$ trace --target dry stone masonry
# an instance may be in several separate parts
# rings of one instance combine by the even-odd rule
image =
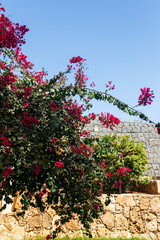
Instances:
[[[89,124],[86,128],[86,130],[91,131],[93,137],[102,137],[106,135],[107,134],[115,134],[124,136],[125,135],[130,135],[131,139],[135,139],[135,142],[144,142],[145,145],[145,149],[147,152],[148,159],[150,163],[149,163],[147,172],[144,174],[149,175],[150,175],[156,178],[160,177],[160,135],[158,135],[157,130],[154,124],[150,124],[142,122],[127,122],[123,121],[117,126],[112,130],[106,128],[102,126],[100,122],[96,120],[93,121],[93,122]]]
[[[150,240],[156,239],[160,240],[160,195],[134,194],[114,194],[111,199],[111,203],[107,206],[105,206],[105,214],[101,216],[91,224],[91,231],[93,236],[112,237],[131,237],[133,236]],[[58,225],[58,220],[59,218],[54,211],[49,207],[45,213],[42,213],[37,209],[30,208],[26,213],[24,217],[17,217],[17,212],[10,212],[0,215],[0,240],[4,240],[15,239],[17,240],[24,239],[24,236],[28,237],[37,235],[45,236],[55,229]],[[67,235],[71,237],[79,235],[83,236],[85,233],[83,226],[79,222],[75,215],[72,220],[61,227],[61,232],[59,233],[59,237],[63,237]],[[102,196],[102,202],[104,203],[106,195],[104,193]]]
[[[111,203],[106,207],[105,205],[105,214],[101,216],[91,224],[91,231],[94,236],[117,237],[129,237],[134,236],[151,240],[157,239],[160,240],[160,195],[140,194],[115,194],[112,196]],[[50,206],[45,213],[42,213],[37,209],[30,208],[25,214],[24,218],[17,216],[17,212],[20,211],[21,206],[17,200],[14,213],[11,211],[11,207],[0,214],[0,240],[18,240],[37,235],[46,236],[57,227],[59,216],[57,216],[54,210],[53,211]],[[151,175],[156,178],[160,178],[160,135],[158,135],[154,125],[140,122],[122,122],[112,130],[104,128],[98,121],[94,121],[86,127],[86,130],[91,131],[93,136],[102,137],[108,133],[120,135],[130,135],[132,140],[134,138],[136,142],[144,142],[148,157],[150,163],[146,175]],[[75,215],[74,218],[68,223],[61,227],[61,231],[58,237],[63,237],[67,235],[71,237],[85,234],[85,231],[83,227],[79,222]],[[149,187],[152,193],[158,193],[157,187],[160,181],[155,181],[156,185],[153,181]],[[104,202],[106,195],[102,194],[102,202]],[[160,189],[159,185],[158,189]]]

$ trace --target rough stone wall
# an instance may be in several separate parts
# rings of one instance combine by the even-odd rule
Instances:
[[[93,236],[112,237],[114,238],[119,237],[135,237],[144,238],[150,240],[156,239],[160,240],[160,196],[158,195],[125,194],[120,195],[116,194],[112,196],[111,203],[106,207],[105,205],[105,214],[100,216],[95,222],[91,224],[91,231]],[[24,217],[17,217],[17,212],[13,212],[2,214],[1,212],[0,219],[0,240],[19,239],[24,239],[24,236],[29,237],[37,235],[46,236],[58,226],[58,217],[50,207],[45,213],[41,213],[36,209],[30,208],[26,213]],[[61,231],[58,237],[63,237],[67,235],[71,237],[79,235],[84,235],[85,231],[81,224],[80,224],[75,216],[72,220],[61,227]],[[102,196],[102,202],[104,203],[106,195],[104,193]]]
[[[160,177],[160,135],[158,135],[157,130],[154,124],[149,124],[141,122],[122,122],[112,130],[108,129],[107,129],[101,125],[101,123],[95,120],[91,123],[85,128],[86,130],[91,131],[93,136],[103,137],[105,135],[110,133],[120,135],[130,135],[131,139],[135,139],[135,142],[144,142],[145,146],[145,149],[147,152],[148,159],[150,163],[149,163],[147,172],[144,174],[149,175],[156,177]]]

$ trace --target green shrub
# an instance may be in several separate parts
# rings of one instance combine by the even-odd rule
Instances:
[[[97,142],[95,146],[95,156],[96,162],[105,163],[105,171],[106,175],[109,172],[113,174],[113,178],[117,178],[116,179],[121,181],[122,185],[122,190],[125,191],[138,182],[143,182],[143,174],[147,169],[147,164],[149,163],[147,157],[146,152],[144,148],[144,143],[140,142],[139,143],[135,143],[135,139],[130,140],[130,136],[129,135],[123,136],[112,135],[107,135],[102,138],[98,139],[96,139]],[[132,170],[132,171],[125,175],[118,176],[117,174],[117,170],[122,168],[123,167],[128,168]],[[146,183],[146,178],[145,181]]]

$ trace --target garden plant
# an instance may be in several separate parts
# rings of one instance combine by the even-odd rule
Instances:
[[[102,138],[97,138],[97,143],[95,144],[94,151],[95,160],[97,164],[100,162],[104,162],[105,172],[109,177],[117,180],[120,186],[119,189],[120,193],[131,190],[134,187],[139,183],[143,184],[144,183],[148,183],[147,179],[143,178],[143,174],[147,169],[148,159],[144,147],[144,143],[139,142],[135,144],[135,139],[130,140],[130,135],[122,136],[118,136],[115,134],[113,135],[107,135]],[[117,192],[117,189],[115,188],[113,191]],[[105,192],[105,183],[103,189]]]
[[[60,217],[61,217],[53,236],[61,230],[61,225],[76,215],[84,226],[88,234],[89,232],[89,224],[104,211],[103,206],[99,197],[102,191],[103,182],[106,182],[108,197],[105,204],[109,204],[109,196],[113,189],[119,187],[121,182],[104,173],[108,160],[99,158],[98,163],[94,153],[94,142],[87,132],[83,130],[85,125],[98,118],[104,127],[111,128],[120,123],[119,119],[108,113],[102,113],[98,114],[92,113],[85,115],[85,111],[91,109],[92,105],[90,100],[94,99],[107,101],[115,105],[120,109],[131,115],[135,115],[146,121],[152,122],[146,116],[110,95],[108,91],[115,88],[109,81],[104,92],[99,92],[91,88],[94,84],[87,88],[87,77],[85,73],[86,60],[79,56],[71,58],[65,72],[61,72],[48,81],[46,71],[37,72],[33,71],[33,64],[28,61],[21,48],[25,43],[24,36],[28,30],[25,25],[21,26],[17,23],[12,23],[5,15],[5,9],[1,6],[0,25],[0,138],[0,200],[4,199],[5,204],[1,210],[5,208],[7,204],[12,203],[13,199],[17,194],[21,195],[22,210],[27,211],[28,206],[39,207],[43,212],[50,204]],[[140,105],[150,104],[154,96],[149,88],[143,88],[138,103]],[[75,74],[71,84],[67,82],[67,77],[72,70]],[[132,169],[120,173],[122,175],[130,174]],[[156,127],[160,133],[159,123]],[[120,165],[115,169],[121,171]],[[52,236],[47,236],[47,240]]]

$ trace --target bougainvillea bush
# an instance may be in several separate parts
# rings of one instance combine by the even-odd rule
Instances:
[[[143,174],[147,169],[148,160],[145,149],[144,148],[144,143],[139,142],[137,143],[136,144],[134,139],[130,140],[130,136],[129,135],[123,136],[119,136],[115,135],[107,135],[100,139],[97,139],[97,144],[96,144],[94,149],[95,159],[98,164],[99,160],[104,161],[105,163],[104,167],[107,175],[111,178],[113,177],[115,182],[115,178],[119,181],[119,185],[121,185],[122,192],[123,192],[130,189],[135,184],[141,180],[143,176]],[[114,192],[117,189],[113,189]],[[105,189],[105,186],[102,188]]]
[[[11,22],[4,14],[5,10],[2,6],[0,18],[0,125],[0,200],[4,199],[5,204],[12,203],[14,197],[19,193],[22,197],[22,210],[26,210],[28,206],[39,207],[42,212],[47,206],[51,204],[60,217],[61,224],[73,217],[77,215],[88,232],[89,230],[89,223],[103,211],[103,206],[99,198],[103,190],[102,187],[104,181],[106,182],[108,197],[114,187],[119,187],[119,182],[105,173],[104,164],[107,164],[103,160],[95,161],[94,150],[94,140],[90,138],[89,133],[83,130],[84,126],[97,118],[104,126],[112,128],[116,125],[120,123],[119,119],[108,113],[102,113],[98,114],[90,113],[87,117],[85,114],[92,106],[90,102],[93,98],[99,100],[106,100],[131,115],[136,115],[148,122],[148,118],[143,114],[138,112],[112,96],[108,94],[108,90],[114,89],[115,86],[108,82],[105,92],[101,93],[87,87],[87,82],[88,78],[85,73],[85,62],[87,61],[79,56],[71,58],[68,66],[65,72],[61,72],[48,81],[46,71],[37,72],[33,71],[33,64],[28,61],[26,56],[22,53],[21,46],[25,43],[24,36],[28,29],[24,26],[20,26]],[[67,83],[67,77],[72,70],[75,74],[71,84]],[[58,225],[56,231],[60,231],[60,225]],[[122,175],[126,175],[130,172],[123,172]],[[106,205],[110,202],[106,199]],[[94,83],[89,86],[93,87]],[[5,209],[6,205],[1,209]]]
[[[25,26],[21,26],[13,23],[2,13],[0,17],[0,53],[1,57],[0,64],[0,199],[4,199],[5,204],[2,209],[4,209],[8,203],[12,202],[17,193],[22,196],[22,210],[26,210],[29,205],[40,208],[43,212],[47,206],[51,204],[57,213],[61,216],[61,224],[73,217],[73,214],[77,214],[87,230],[92,219],[98,217],[99,213],[103,211],[103,207],[99,199],[101,192],[100,178],[103,174],[103,167],[96,164],[93,158],[93,152],[92,141],[87,141],[89,133],[82,131],[85,125],[97,117],[93,112],[86,117],[84,112],[91,107],[90,101],[94,96],[91,91],[86,89],[87,76],[84,74],[85,59],[79,57],[73,57],[70,61],[66,71],[54,77],[50,80],[44,79],[46,72],[33,72],[33,65],[21,51],[21,45],[25,43],[23,36],[28,30]],[[98,119],[107,127],[112,127],[120,121],[112,115],[101,114]],[[74,78],[72,84],[67,84],[66,80],[66,76],[71,70],[74,63]],[[76,102],[78,97],[80,103]],[[1,7],[1,11],[6,11]],[[56,231],[60,231],[59,227]],[[45,203],[43,200],[45,196]]]

